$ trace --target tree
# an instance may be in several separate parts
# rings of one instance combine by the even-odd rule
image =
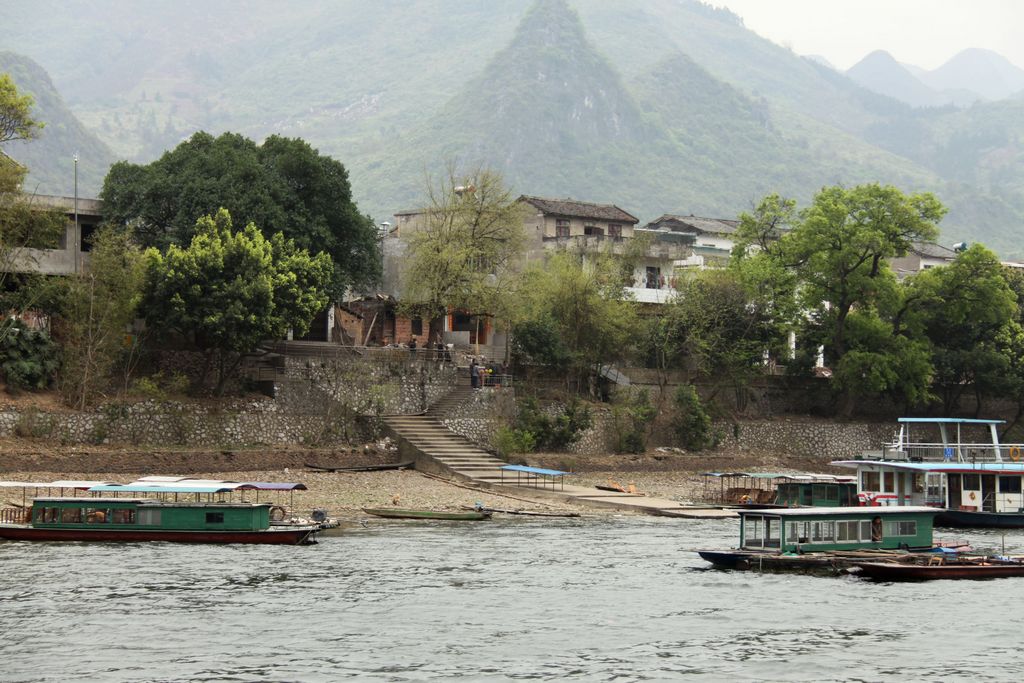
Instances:
[[[237,368],[243,354],[254,350],[260,341],[283,337],[290,328],[300,335],[306,332],[312,319],[327,303],[332,271],[331,258],[322,253],[312,256],[278,232],[268,241],[256,226],[250,222],[243,231],[233,232],[230,213],[222,208],[215,217],[207,216],[199,219],[190,245],[186,248],[170,245],[165,255],[153,247],[146,251],[146,278],[144,308],[147,323],[155,328],[176,332],[190,339],[206,356],[206,370],[215,361],[219,372],[215,393],[221,394],[226,381]]]
[[[63,353],[63,370],[61,374],[61,391],[67,403],[81,410],[92,404],[110,383],[111,372],[130,346],[129,329],[141,300],[144,275],[142,254],[127,231],[106,224],[95,234],[87,272],[68,277],[59,327]]]
[[[637,323],[635,304],[625,297],[621,261],[611,253],[585,254],[569,251],[560,251],[549,254],[543,263],[532,263],[521,275],[515,288],[516,295],[513,334],[518,339],[520,331],[539,324],[552,327],[562,345],[551,352],[554,358],[566,358],[570,378],[575,380],[577,388],[583,386],[586,380],[599,374],[603,366],[613,364],[623,359],[630,352]],[[531,357],[543,357],[543,349],[525,349]]]
[[[408,309],[433,320],[454,309],[471,314],[493,315],[507,319],[508,291],[510,281],[518,266],[526,238],[523,222],[524,210],[497,172],[482,167],[464,175],[457,174],[454,164],[449,164],[446,175],[438,180],[427,179],[428,205],[424,212],[422,225],[405,236],[408,256],[401,278],[403,298]]]
[[[54,247],[64,227],[64,216],[58,211],[39,207],[33,197],[22,194],[21,187],[28,170],[8,156],[0,146],[0,294],[0,307],[4,310],[23,310],[34,307],[44,290],[40,282],[40,277],[31,273],[36,256],[28,249]],[[9,74],[0,74],[0,144],[18,140],[32,140],[45,125],[31,117],[33,98],[29,95],[20,95]],[[7,333],[8,327],[0,328],[0,337]]]
[[[276,230],[310,253],[325,253],[333,259],[329,296],[339,300],[348,287],[361,288],[380,280],[380,256],[375,225],[371,218],[360,214],[353,200],[347,172],[342,163],[323,155],[302,140],[271,136],[259,145],[239,134],[225,133],[216,138],[200,131],[153,163],[143,166],[120,161],[109,170],[101,194],[107,219],[115,223],[130,225],[140,245],[165,250],[170,244],[188,245],[200,217],[214,214],[223,206],[240,224],[258,224],[268,239]]]
[[[951,415],[965,389],[973,389],[979,409],[984,397],[1004,393],[1011,361],[996,343],[1002,330],[1017,314],[1016,296],[1006,280],[1005,271],[995,254],[981,245],[973,245],[948,265],[923,271],[909,278],[906,284],[902,304],[893,321],[895,331],[906,330],[910,335],[924,337],[930,344],[935,373],[934,384],[943,400],[944,414]]]

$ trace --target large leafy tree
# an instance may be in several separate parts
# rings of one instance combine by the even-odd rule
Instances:
[[[244,353],[252,351],[261,340],[283,337],[290,328],[303,335],[315,314],[326,306],[332,270],[329,256],[322,253],[313,256],[278,232],[268,241],[252,222],[239,232],[233,231],[230,213],[222,208],[215,217],[207,216],[198,220],[189,247],[169,246],[165,254],[154,248],[146,251],[146,279],[144,309],[148,324],[158,329],[169,330],[191,339],[206,355],[208,368],[215,362],[218,370],[217,393],[221,393]]]
[[[979,408],[984,398],[1006,392],[1011,360],[997,342],[1003,335],[1003,328],[1013,320],[1017,312],[1016,295],[1009,285],[997,256],[982,245],[973,245],[948,265],[923,271],[908,279],[899,312],[894,318],[894,328],[927,340],[931,347],[932,359],[935,368],[934,387],[942,399],[945,413],[951,414],[965,390],[973,390]]]
[[[120,161],[112,167],[105,180],[101,194],[107,219],[131,227],[141,245],[165,250],[170,244],[187,245],[195,233],[198,219],[226,207],[238,223],[259,225],[269,239],[272,230],[281,232],[298,247],[313,253],[326,253],[332,259],[331,297],[340,299],[346,288],[373,285],[380,278],[380,260],[376,229],[371,218],[361,214],[353,201],[347,171],[340,162],[319,153],[303,140],[272,136],[259,145],[239,134],[225,133],[216,138],[200,131],[150,165],[140,165]]]
[[[524,210],[497,172],[484,168],[460,175],[453,164],[449,164],[445,176],[427,182],[428,204],[424,211],[421,225],[402,238],[406,240],[407,258],[401,275],[402,295],[407,307],[432,320],[452,309],[507,318],[509,284],[518,266],[526,238],[523,223]]]
[[[630,352],[637,324],[635,304],[624,296],[623,271],[621,261],[612,254],[583,254],[570,251],[560,251],[549,254],[545,261],[532,264],[521,274],[516,287],[513,334],[519,358],[543,362],[568,370],[567,376],[581,387],[604,366],[621,361]]]

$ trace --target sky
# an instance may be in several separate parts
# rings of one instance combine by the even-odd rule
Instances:
[[[766,38],[790,48],[799,55],[822,55],[840,70],[846,70],[875,49],[888,50],[898,61],[933,70],[962,50],[971,47],[985,48],[999,53],[1019,67],[1024,68],[1024,41],[1020,38],[1024,25],[1024,1],[1018,0],[710,0],[710,4],[727,7],[742,18],[746,26]]]

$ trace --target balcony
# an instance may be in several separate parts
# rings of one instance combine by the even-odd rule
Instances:
[[[618,255],[623,254],[632,238],[602,235],[576,235],[572,236],[544,236],[543,245],[546,250],[562,250],[579,251],[586,253],[609,252]],[[660,242],[655,241],[648,245],[643,254],[644,258],[659,260],[673,261],[687,258],[691,253],[689,246],[684,244]]]

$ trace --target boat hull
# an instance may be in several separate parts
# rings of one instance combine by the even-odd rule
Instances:
[[[1024,528],[1024,513],[1001,513],[979,512],[950,509],[945,509],[936,515],[935,524],[939,526],[966,528]]]
[[[1024,576],[1024,563],[1016,563],[999,564],[952,564],[927,566],[896,563],[857,563],[858,574],[876,581],[917,581],[951,579],[964,580],[978,580]]]
[[[0,539],[30,541],[117,542],[146,542],[155,541],[185,543],[228,544],[274,544],[295,545],[315,543],[315,534],[321,529],[314,527],[272,528],[260,531],[175,531],[120,529],[71,529],[37,528],[25,525],[0,525]]]
[[[380,517],[402,519],[417,519],[463,521],[476,521],[490,519],[491,513],[487,512],[451,512],[424,510],[394,509],[387,508],[379,509],[363,508],[365,513]]]

